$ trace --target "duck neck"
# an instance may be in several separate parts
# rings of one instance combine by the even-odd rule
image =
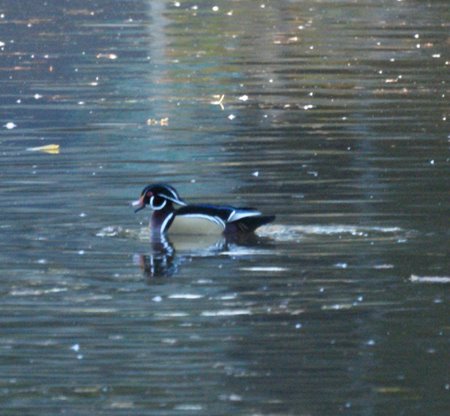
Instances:
[[[151,217],[150,224],[150,231],[152,237],[159,237],[165,233],[169,226],[173,218],[174,209],[172,203],[167,203],[162,209],[154,211]]]

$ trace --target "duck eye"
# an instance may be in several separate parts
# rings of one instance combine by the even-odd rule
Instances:
[[[164,207],[166,204],[166,200],[162,198],[154,196],[153,195],[150,199],[150,205],[152,209],[157,210],[164,208]]]

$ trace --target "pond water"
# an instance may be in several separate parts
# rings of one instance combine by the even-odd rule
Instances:
[[[410,0],[270,1],[56,0],[2,1],[0,5],[0,215],[0,406],[2,415],[446,415],[449,407],[449,179],[449,10],[447,0],[428,2]],[[129,204],[146,184],[170,182],[187,201],[254,206],[277,217],[275,222],[260,229],[256,237],[241,242],[174,239],[167,250],[150,243],[146,230],[149,210],[134,214]]]

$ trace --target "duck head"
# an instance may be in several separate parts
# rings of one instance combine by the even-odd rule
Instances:
[[[145,187],[141,193],[140,198],[132,203],[132,206],[135,207],[135,213],[143,209],[148,205],[152,210],[156,211],[164,209],[165,207],[174,203],[178,205],[185,206],[187,205],[180,197],[177,192],[172,186],[165,184],[153,184]]]

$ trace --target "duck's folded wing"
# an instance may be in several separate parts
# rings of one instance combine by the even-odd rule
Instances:
[[[174,220],[171,225],[170,232],[174,234],[219,234],[224,231],[229,214],[226,210],[218,209],[215,207],[207,205],[188,205],[177,210]]]

